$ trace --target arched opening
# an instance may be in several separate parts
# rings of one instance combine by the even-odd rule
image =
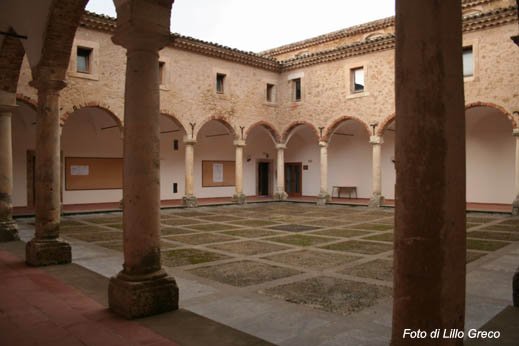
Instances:
[[[275,164],[276,154],[275,141],[279,140],[279,134],[271,125],[261,122],[253,125],[247,129],[246,136],[246,144],[244,154],[244,193],[249,196],[252,195],[265,197],[273,195],[275,183]]]
[[[395,198],[396,171],[394,162],[395,158],[395,134],[396,124],[395,117],[393,116],[381,126],[381,130],[378,134],[383,137],[384,142],[381,147],[381,160],[382,182],[382,194],[386,200],[391,200]]]
[[[122,184],[123,150],[120,122],[118,117],[105,109],[98,107],[86,107],[77,109],[67,116],[62,128],[61,143],[62,155],[64,159],[62,176],[63,204],[75,204],[96,203],[119,202],[122,198]]]
[[[512,124],[506,114],[499,109],[488,106],[469,106],[466,111],[466,144],[467,202],[486,203],[499,203],[508,204],[515,198],[514,191],[515,140],[512,134]]]
[[[284,132],[284,136],[287,146],[285,152],[285,190],[289,197],[314,196],[319,195],[320,167],[320,156],[318,142],[319,140],[318,133],[314,126],[308,123],[299,123],[290,127]]]
[[[371,181],[372,173],[372,150],[369,141],[369,134],[364,123],[354,119],[347,119],[335,125],[333,131],[329,134],[328,159],[328,191],[333,194],[333,186],[341,186],[354,187],[346,196],[341,195],[341,198],[369,198],[372,193]],[[336,193],[332,198],[339,196]]]
[[[196,135],[197,141],[194,152],[194,193],[197,198],[228,197],[233,195],[235,191],[235,150],[233,142],[235,138],[235,133],[233,128],[226,120],[220,119],[211,119],[202,123]]]
[[[160,162],[161,200],[181,199],[184,194],[185,188],[185,181],[184,177],[185,171],[185,146],[182,140],[186,134],[184,126],[173,116],[163,113],[160,117]]]
[[[13,193],[12,198],[14,207],[34,207],[34,196],[35,174],[34,176],[35,160],[36,123],[37,113],[33,104],[26,101],[18,99],[17,102],[18,107],[13,111],[11,125],[12,123],[13,176]]]

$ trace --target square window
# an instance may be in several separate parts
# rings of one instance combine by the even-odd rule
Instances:
[[[267,83],[266,88],[266,101],[269,102],[275,102],[275,86],[276,85]]]
[[[351,92],[356,93],[363,92],[365,88],[364,77],[364,71],[363,67],[358,67],[360,68],[355,68],[351,69]]]
[[[472,46],[468,46],[463,48],[463,76],[465,77],[469,77],[473,76],[474,72],[473,48]]]
[[[302,92],[301,83],[301,78],[297,78],[292,80],[293,84],[293,101],[301,101]]]
[[[164,83],[165,77],[165,62],[161,61],[159,61],[159,80],[161,85],[166,84]]]
[[[90,69],[92,50],[91,48],[79,47],[77,47],[77,59],[76,57],[77,64],[76,68],[77,72],[84,73],[91,73]]]
[[[226,75],[225,74],[217,73],[216,78],[216,92],[222,94],[224,93],[224,84]]]

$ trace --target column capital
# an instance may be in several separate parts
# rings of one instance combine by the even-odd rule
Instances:
[[[519,128],[514,128],[513,131],[513,136],[518,137],[519,137]]]
[[[281,149],[282,150],[286,149],[287,145],[284,143],[276,143],[275,146],[276,149],[279,150]]]
[[[170,38],[170,32],[169,27],[170,23],[171,9],[174,0],[150,0],[146,1],[136,0],[115,0],[117,15],[117,27],[113,36],[112,40],[115,44],[120,45],[129,50],[137,49],[142,50],[157,51],[161,49],[166,45]]]
[[[246,143],[245,144],[245,140],[234,140],[233,143],[234,146],[239,147],[245,147]]]
[[[328,142],[324,141],[319,141],[319,146],[322,147],[326,147],[328,146]]]
[[[384,142],[384,141],[382,136],[370,136],[370,140],[369,143],[372,144],[383,144]]]
[[[198,142],[197,141],[196,139],[184,137],[183,139],[183,143],[186,145],[194,145]]]
[[[41,79],[42,78],[38,79],[35,79],[29,82],[29,85],[35,88],[39,91],[49,91],[58,92],[62,89],[66,87],[67,83],[63,80]]]

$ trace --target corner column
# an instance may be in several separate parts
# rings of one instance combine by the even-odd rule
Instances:
[[[512,204],[512,215],[516,216],[519,215],[519,128],[517,128],[513,130],[513,134],[516,140],[515,164],[515,195],[516,195],[515,199]]]
[[[13,169],[12,144],[11,124],[12,113],[16,106],[16,94],[0,91],[0,242],[19,240],[17,225],[13,219],[12,212]]]
[[[194,147],[196,143],[196,140],[192,138],[184,138],[185,150],[185,194],[182,199],[184,206],[189,207],[197,207],[198,205],[196,196],[194,194],[193,182],[194,160]]]
[[[406,329],[423,331],[428,334],[420,343],[424,345],[463,345],[463,339],[430,339],[430,332],[436,329],[445,330],[464,330],[466,264],[465,198],[466,193],[464,89],[462,71],[462,33],[460,1],[414,0],[396,0],[395,102],[396,108],[396,194],[394,256],[394,282],[392,332],[391,345],[416,345],[417,341],[404,334]]]
[[[159,58],[158,51],[165,46],[169,38],[169,23],[172,1],[158,0],[152,1],[129,0],[117,2],[117,28],[113,37],[113,42],[127,49],[127,61],[125,91],[124,124],[123,211],[123,245],[124,259],[123,270],[110,279],[108,291],[109,307],[114,312],[127,318],[136,318],[178,309],[178,288],[174,279],[163,270],[161,264],[160,239],[160,136],[159,122],[160,106],[159,83]]]
[[[235,193],[233,197],[233,202],[240,204],[246,204],[246,197],[243,193],[243,149],[245,146],[245,140],[235,140],[234,142],[236,158],[235,156]]]
[[[279,143],[275,145],[277,152],[277,164],[276,191],[273,197],[277,200],[286,200],[288,196],[285,190],[284,159],[284,151],[286,148],[286,144]]]
[[[61,132],[59,110],[59,93],[67,84],[61,80],[51,80],[40,79],[31,81],[30,85],[38,89],[38,108],[36,126],[35,189],[35,234],[33,239],[26,244],[26,264],[35,266],[71,263],[71,248],[69,244],[59,238],[59,232],[61,208],[61,200],[60,196],[61,186],[60,139]]]
[[[379,136],[370,136],[370,144],[372,144],[372,151],[373,149],[372,158],[372,196],[368,204],[369,207],[379,207],[383,206],[384,198],[382,195],[382,182],[381,159],[381,146],[383,143],[383,138]]]
[[[328,192],[328,182],[327,178],[328,174],[328,158],[327,151],[328,143],[324,141],[319,141],[320,151],[320,191],[317,202],[318,205],[324,205],[330,201],[330,195]]]

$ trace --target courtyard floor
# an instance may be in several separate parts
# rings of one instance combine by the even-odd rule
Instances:
[[[259,203],[242,206],[201,207],[196,209],[166,209],[161,211],[162,261],[167,271],[177,279],[180,289],[180,307],[275,344],[288,345],[388,345],[391,328],[391,307],[394,209],[370,209],[363,207],[330,205],[322,207],[303,203]],[[519,263],[519,219],[501,214],[478,214],[467,215],[467,328],[478,328],[511,303],[511,284],[513,272]],[[122,267],[122,222],[120,213],[65,216],[62,220],[61,235],[72,244],[74,262],[106,277],[116,274]],[[32,219],[19,219],[21,237],[28,241],[33,235]]]

